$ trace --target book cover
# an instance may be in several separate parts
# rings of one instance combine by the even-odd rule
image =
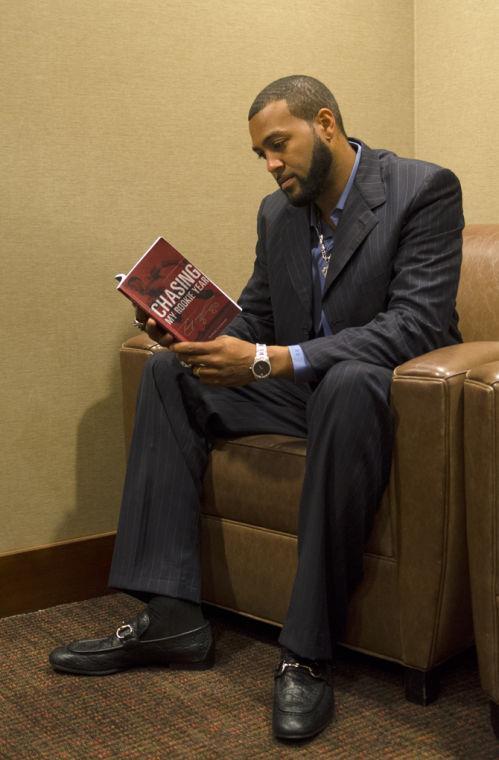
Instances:
[[[239,312],[241,308],[193,264],[163,238],[159,237],[134,266],[127,275],[121,277],[117,289],[148,314],[161,326],[181,341],[206,341],[217,337]]]

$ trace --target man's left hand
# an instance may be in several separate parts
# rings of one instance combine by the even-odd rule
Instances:
[[[254,360],[256,348],[254,344],[231,336],[220,336],[213,340],[206,342],[183,342],[175,343],[171,348],[177,355],[179,359],[191,366],[194,374],[201,382],[212,385],[233,386],[240,386],[245,385],[255,380],[250,368]],[[272,376],[288,376],[292,375],[292,366],[287,347],[269,347],[269,355],[272,366]],[[273,361],[273,354],[276,361]]]
[[[194,375],[198,377],[203,383],[230,386],[244,385],[254,380],[250,367],[253,361],[255,353],[255,347],[252,343],[228,336],[220,336],[213,340],[205,342],[179,342],[172,347],[178,358],[192,367]]]

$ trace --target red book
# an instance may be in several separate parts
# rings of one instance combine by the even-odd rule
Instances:
[[[134,266],[127,275],[118,275],[119,282],[117,289],[149,315],[162,327],[181,341],[208,341],[218,336],[240,311],[240,307],[194,265],[190,262],[163,238],[159,237]]]

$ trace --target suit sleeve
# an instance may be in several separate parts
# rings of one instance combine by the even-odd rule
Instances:
[[[243,311],[230,323],[224,334],[240,338],[254,343],[259,342],[269,344],[275,343],[274,323],[268,278],[265,248],[265,223],[262,211],[265,202],[264,198],[259,210],[257,220],[257,236],[256,254],[253,272],[238,301]]]
[[[448,344],[458,285],[461,261],[463,217],[460,183],[453,173],[444,168],[428,175],[409,207],[401,228],[398,247],[394,259],[386,309],[363,326],[346,328],[334,335],[315,339],[300,344],[312,367],[320,378],[334,363],[345,360],[359,360],[392,368],[416,356]]]

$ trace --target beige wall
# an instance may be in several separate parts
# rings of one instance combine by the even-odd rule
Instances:
[[[451,167],[462,180],[465,215],[467,223],[487,223],[499,221],[499,150],[497,144],[499,125],[499,0],[415,0],[415,155]]]
[[[117,346],[130,332],[130,310],[124,299],[114,293],[112,274],[128,267],[159,233],[165,235],[235,296],[250,271],[254,242],[254,221],[259,199],[274,186],[249,150],[245,113],[255,93],[273,78],[302,71],[322,78],[337,94],[349,132],[407,155],[414,154],[416,123],[418,156],[435,149],[414,113],[414,103],[423,102],[426,59],[422,23],[432,24],[430,3],[416,2],[416,29],[420,46],[414,50],[414,5],[412,0],[347,0],[332,5],[329,0],[140,0],[1,0],[0,81],[3,123],[0,139],[2,186],[0,191],[3,319],[1,364],[2,474],[0,485],[0,551],[20,549],[114,529],[116,523],[123,467]],[[466,113],[466,124],[486,121],[487,112]],[[454,166],[464,152],[460,142],[456,155],[445,156],[444,163]],[[431,54],[437,59],[445,42],[446,28],[441,24],[442,39]],[[436,109],[433,130],[441,135]],[[435,88],[441,112],[443,99]]]

